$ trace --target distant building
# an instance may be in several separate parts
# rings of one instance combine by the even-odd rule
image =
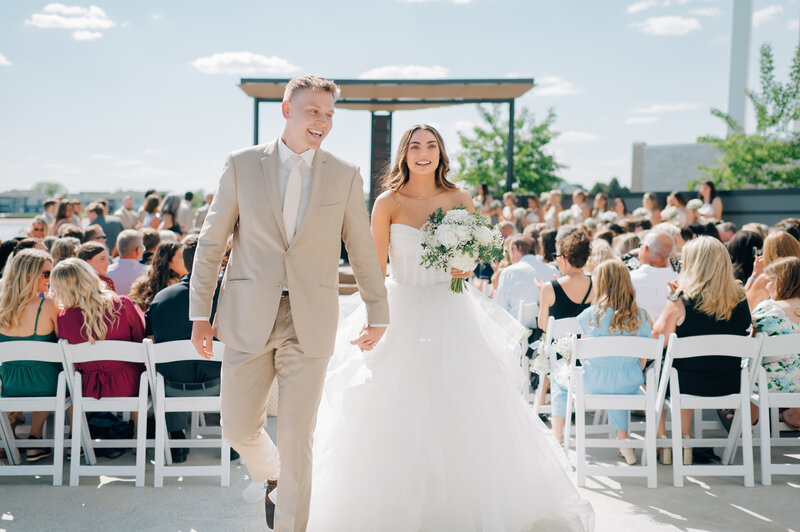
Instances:
[[[634,143],[633,147],[631,192],[667,192],[673,190],[685,190],[690,182],[704,178],[699,166],[715,166],[722,154],[717,148],[709,144],[699,143],[649,146],[645,143]]]
[[[42,204],[49,196],[32,190],[14,190],[0,192],[0,214],[38,214],[42,212]],[[145,199],[142,191],[121,191],[111,192],[87,191],[63,196],[72,199],[79,199],[85,207],[90,203],[99,199],[106,199],[109,204],[109,211],[113,212],[120,207],[125,196],[130,194],[134,200],[134,209],[138,209]]]

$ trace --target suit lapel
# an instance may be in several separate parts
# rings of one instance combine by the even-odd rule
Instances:
[[[295,234],[293,242],[295,242],[301,238],[306,229],[310,224],[310,219],[316,215],[317,209],[321,199],[322,190],[324,186],[324,181],[327,171],[327,159],[323,151],[317,149],[312,166],[312,170],[311,189],[307,208],[300,225]]]
[[[288,240],[286,236],[286,231],[283,219],[283,212],[279,184],[279,165],[280,161],[277,146],[277,141],[269,144],[265,150],[264,155],[261,159],[262,171],[266,185],[270,203],[275,220],[280,232],[285,246],[288,247]]]

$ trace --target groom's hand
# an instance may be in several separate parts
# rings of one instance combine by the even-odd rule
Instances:
[[[372,350],[386,331],[386,327],[372,327],[368,325],[365,325],[361,332],[361,335],[357,338],[351,341],[351,345],[356,345],[363,351]]]
[[[206,320],[197,320],[192,322],[192,326],[191,341],[198,354],[205,359],[210,359],[214,357],[213,348],[213,331],[210,322]]]

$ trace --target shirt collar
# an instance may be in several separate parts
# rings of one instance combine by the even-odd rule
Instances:
[[[278,146],[278,150],[281,163],[284,164],[294,155],[299,155],[307,165],[308,165],[309,169],[312,165],[316,150],[312,149],[309,149],[302,153],[298,154],[291,150],[285,143],[282,138],[279,138]]]

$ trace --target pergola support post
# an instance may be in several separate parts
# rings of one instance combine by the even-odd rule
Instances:
[[[261,101],[259,98],[254,98],[254,114],[253,145],[259,144],[259,105]]]
[[[369,197],[369,208],[371,209],[378,194],[379,184],[377,180],[386,168],[391,162],[392,132],[392,113],[378,113],[373,111],[371,114],[371,159]]]
[[[511,192],[513,187],[514,177],[514,160],[513,156],[514,152],[514,133],[515,111],[515,99],[509,99],[509,116],[508,135],[507,158],[506,192]]]

